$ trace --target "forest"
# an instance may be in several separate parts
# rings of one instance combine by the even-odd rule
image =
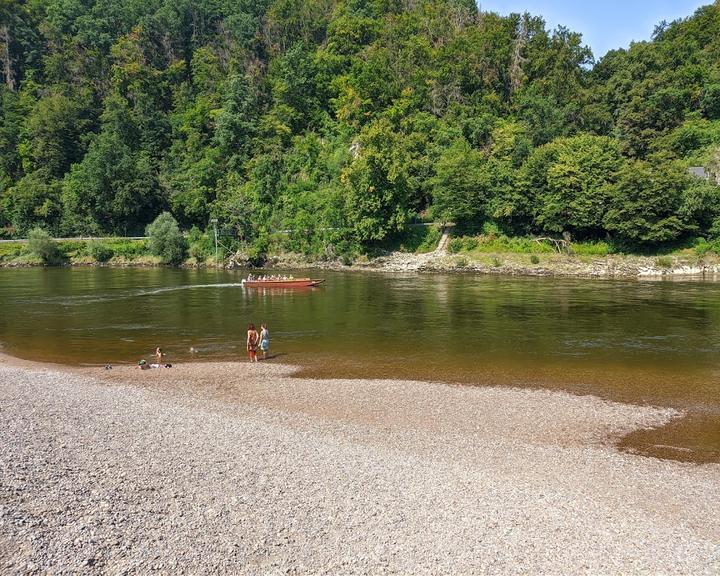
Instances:
[[[337,255],[369,250],[401,239],[413,222],[454,222],[465,231],[497,230],[509,236],[546,236],[611,242],[615,246],[643,250],[698,238],[720,239],[720,0],[683,20],[658,24],[651,40],[619,48],[596,60],[580,35],[562,26],[550,31],[541,16],[526,13],[504,16],[479,10],[473,0],[0,0],[0,238],[20,238],[37,226],[56,236],[138,236],[160,213],[170,212],[183,231],[198,237],[218,223],[225,242],[248,245],[261,254],[272,246],[308,254]],[[691,174],[690,167],[704,167],[704,175]]]

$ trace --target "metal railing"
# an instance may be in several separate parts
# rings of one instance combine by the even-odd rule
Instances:
[[[145,240],[149,238],[145,236],[121,237],[114,236],[112,237],[68,237],[54,238],[52,239],[59,242],[66,241],[111,241],[134,240]],[[0,243],[27,243],[29,239],[25,238],[20,239],[0,239]]]

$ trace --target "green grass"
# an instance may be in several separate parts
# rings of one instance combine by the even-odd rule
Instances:
[[[114,256],[122,256],[127,258],[131,258],[137,256],[143,256],[148,254],[147,244],[146,240],[109,239],[108,239],[103,241],[106,246],[113,251]]]
[[[6,243],[2,242],[4,243],[0,243],[0,262],[7,262],[15,259],[19,257],[26,252],[26,248],[25,244],[18,242]]]
[[[498,236],[492,235],[481,235],[479,236],[468,236],[452,238],[448,245],[448,251],[452,253],[458,253],[465,252],[482,254],[495,253],[534,254],[540,254],[553,253],[555,249],[549,244],[544,242],[538,243],[529,238],[521,237],[510,237],[503,235]]]
[[[58,242],[61,257],[71,262],[82,263],[92,263],[103,260],[98,258],[97,246],[100,245],[113,256],[126,263],[135,260],[145,261],[145,257],[148,256],[146,240],[130,240],[119,238],[106,238],[99,240],[75,240]],[[23,242],[2,242],[0,246],[0,263],[33,264],[34,260],[29,256],[27,244]]]
[[[593,242],[589,242],[575,243],[571,243],[571,249],[574,254],[581,256],[606,256],[614,252],[613,247],[605,241],[597,241]]]

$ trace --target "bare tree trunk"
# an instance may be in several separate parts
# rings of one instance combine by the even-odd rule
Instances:
[[[10,50],[11,40],[10,31],[7,24],[3,24],[0,28],[0,39],[4,44],[4,49],[2,52],[4,73],[6,85],[10,91],[15,91],[15,80],[13,72],[11,52]]]
[[[528,41],[528,36],[527,15],[523,15],[516,31],[516,35],[510,69],[510,93],[511,95],[521,88],[523,80],[523,72],[522,67],[525,60],[523,53]]]

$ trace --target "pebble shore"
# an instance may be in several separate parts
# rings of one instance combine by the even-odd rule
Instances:
[[[71,369],[0,358],[0,574],[548,574],[720,574],[719,465],[680,464],[617,452],[614,442],[632,430],[660,425],[679,415],[672,410],[627,405],[557,392],[396,381],[293,379],[291,368],[274,364],[190,364],[143,372],[132,367]]]
[[[336,260],[310,262],[302,255],[290,254],[270,258],[265,268],[291,269],[318,268],[338,270],[394,272],[470,273],[508,276],[590,278],[606,279],[716,278],[720,275],[720,265],[715,257],[678,256],[664,259],[656,257],[632,255],[615,255],[584,257],[554,253],[538,255],[538,263],[532,264],[529,254],[499,253],[476,254],[466,253],[451,254],[445,251],[421,254],[395,252],[370,259],[359,259],[348,266]],[[231,260],[228,266],[242,268],[250,266],[246,260]]]

